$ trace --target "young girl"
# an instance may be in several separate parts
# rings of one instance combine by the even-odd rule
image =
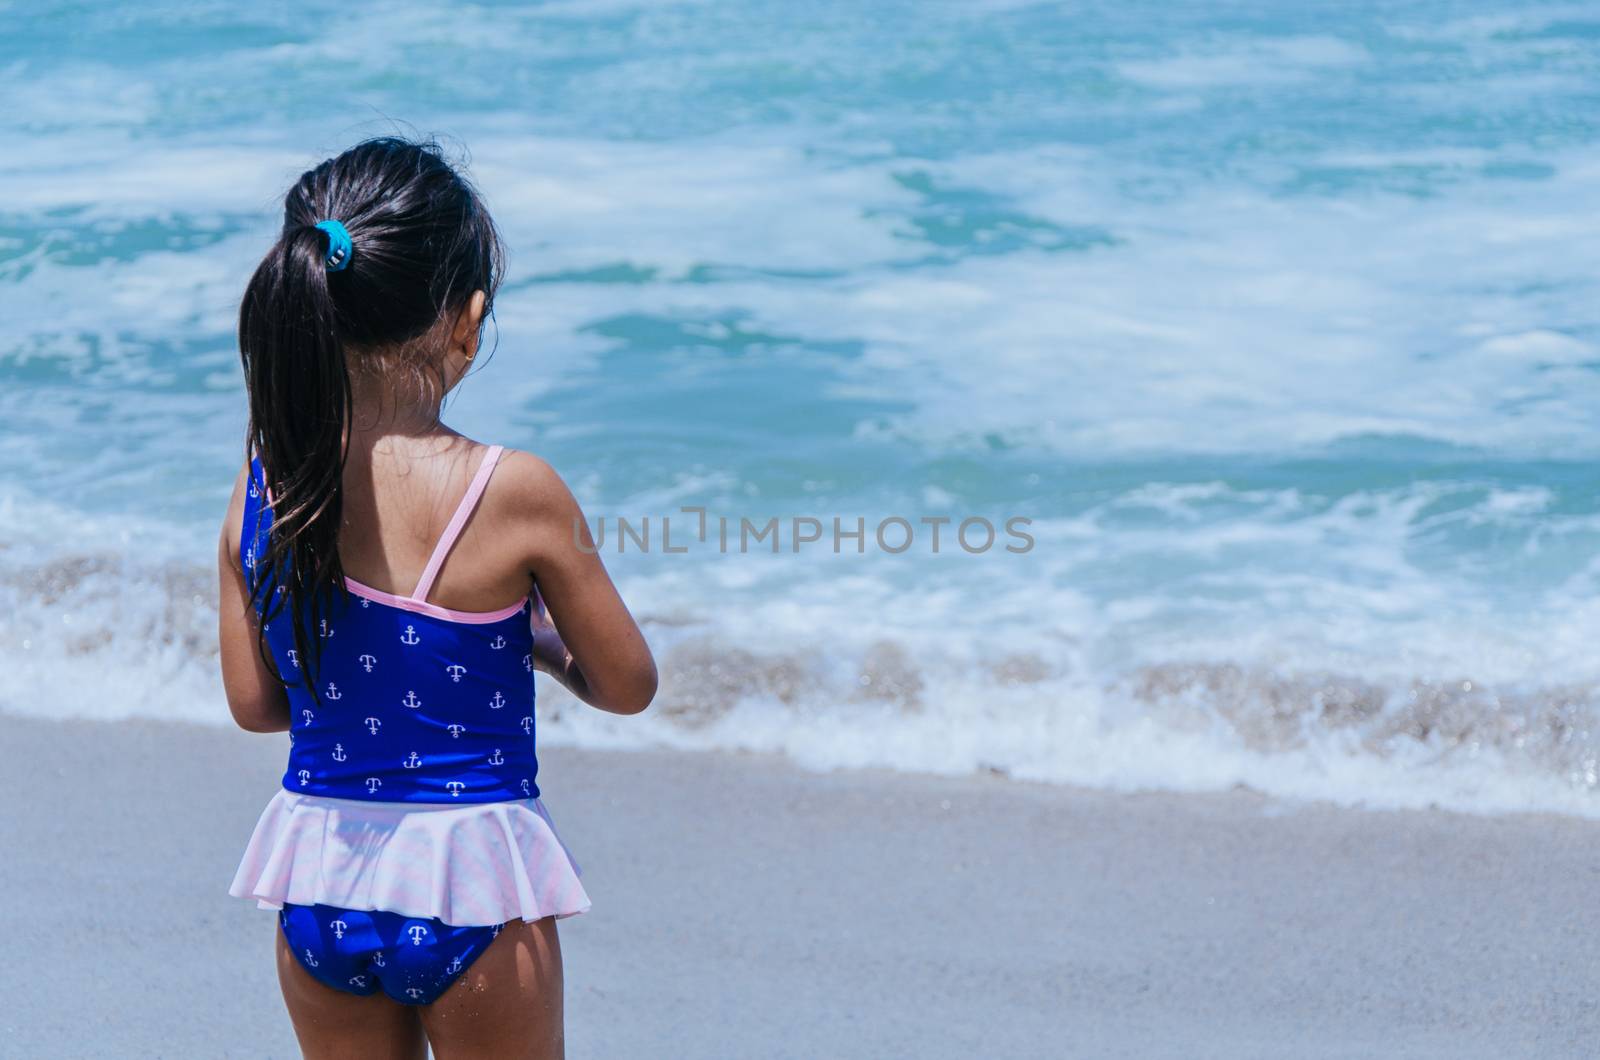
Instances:
[[[588,539],[576,500],[555,472],[535,456],[467,439],[440,422],[441,399],[471,368],[502,269],[498,234],[475,191],[430,145],[378,138],[307,171],[286,196],[283,230],[249,282],[240,311],[240,344],[250,410],[246,455],[219,541],[221,665],[233,719],[248,732],[289,732],[289,764],[250,841],[229,892],[278,910],[277,969],[290,1016],[306,1057],[424,1057],[425,1037],[438,1057],[559,1057],[563,1053],[561,960],[554,920],[585,911],[590,902],[538,796],[533,671],[541,668],[591,705],[623,715],[643,711],[657,688],[653,658]]]

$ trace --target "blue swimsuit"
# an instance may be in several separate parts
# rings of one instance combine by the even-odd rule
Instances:
[[[496,612],[457,612],[430,604],[425,599],[456,538],[470,516],[502,451],[491,446],[410,597],[398,597],[345,578],[351,596],[335,594],[315,634],[321,645],[315,699],[305,683],[286,605],[264,625],[265,638],[284,681],[291,708],[290,753],[281,784],[297,812],[389,813],[426,822],[446,804],[470,815],[472,804],[523,802],[524,821],[549,822],[537,800],[531,598]],[[232,891],[281,906],[280,923],[286,942],[309,974],[332,988],[367,995],[380,988],[401,1003],[425,1004],[436,999],[495,938],[510,913],[568,915],[588,906],[561,857],[538,858],[523,883],[524,864],[498,873],[515,877],[522,907],[498,906],[490,923],[460,924],[411,911],[286,901],[304,879],[325,874],[326,866],[283,866],[284,861],[307,860],[305,837],[269,836],[266,813]],[[474,859],[473,866],[416,864],[421,855],[396,855],[397,865],[361,865],[360,894],[404,895],[400,904],[439,904],[422,876],[494,870],[474,852],[451,848],[448,857]],[[258,458],[252,461],[239,551],[248,582],[266,581],[267,593],[280,592],[264,564],[273,516]],[[347,850],[322,847],[318,856],[346,864]],[[525,893],[557,895],[528,913]],[[489,894],[503,881],[486,878],[467,897]],[[375,833],[394,843],[399,826]],[[263,877],[290,879],[281,887],[257,881]],[[369,821],[356,817],[363,832],[374,832]]]
[[[278,918],[288,946],[308,973],[326,986],[365,996],[382,988],[389,997],[404,1004],[429,1004],[444,992],[501,931],[501,926],[449,926],[434,918],[413,918],[382,911],[358,911],[320,904],[305,906],[286,903]]]

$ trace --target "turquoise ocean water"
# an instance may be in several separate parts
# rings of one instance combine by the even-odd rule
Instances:
[[[939,519],[1029,519],[1030,552],[907,549],[723,552],[713,544],[606,556],[659,652],[665,681],[657,709],[635,720],[547,704],[540,737],[552,743],[777,749],[806,764],[971,772],[1123,788],[1256,789],[1370,804],[1594,812],[1600,805],[1600,508],[1594,466],[1600,447],[1600,21],[1592,7],[1473,3],[602,3],[0,4],[0,708],[38,714],[228,721],[214,669],[213,539],[241,451],[244,404],[232,330],[238,295],[275,227],[278,197],[300,170],[362,136],[404,128],[447,136],[487,194],[512,248],[493,357],[451,401],[450,422],[474,435],[542,453],[567,475],[593,519],[673,516],[683,505],[737,518]]]

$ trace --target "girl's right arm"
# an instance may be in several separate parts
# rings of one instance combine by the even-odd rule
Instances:
[[[596,549],[576,499],[561,478],[545,461],[525,452],[509,450],[502,459],[516,494],[513,499],[519,522],[519,540],[526,541],[525,564],[535,583],[536,603],[541,598],[555,629],[544,631],[546,669],[584,702],[612,713],[635,714],[644,710],[655,696],[658,680],[655,662],[646,641],[611,580]]]
[[[248,468],[239,475],[221,531],[218,554],[219,598],[219,644],[223,682],[229,708],[236,723],[247,731],[265,733],[288,731],[291,725],[289,700],[280,680],[268,669],[258,647],[258,619],[251,602],[238,554]]]

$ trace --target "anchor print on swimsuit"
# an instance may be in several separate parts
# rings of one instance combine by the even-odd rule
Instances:
[[[462,975],[498,936],[503,925],[453,926],[436,919],[412,917],[386,911],[345,909],[321,904],[303,905],[284,903],[278,921],[287,946],[308,974],[329,988],[365,996],[380,991],[400,1003],[418,1005],[432,1003]]]
[[[303,794],[381,802],[466,803],[536,798],[532,607],[529,598],[495,612],[459,612],[430,603],[427,598],[498,457],[498,447],[490,447],[410,596],[397,596],[346,578],[347,593],[333,592],[305,640],[321,646],[315,672],[319,697],[306,686],[307,661],[295,649],[292,612],[270,623],[264,635],[280,666],[296,723],[282,786]],[[260,496],[246,498],[240,556],[259,559],[251,574],[277,591],[283,581],[258,558],[270,555],[271,497],[263,482],[259,460],[253,460],[250,477]]]

